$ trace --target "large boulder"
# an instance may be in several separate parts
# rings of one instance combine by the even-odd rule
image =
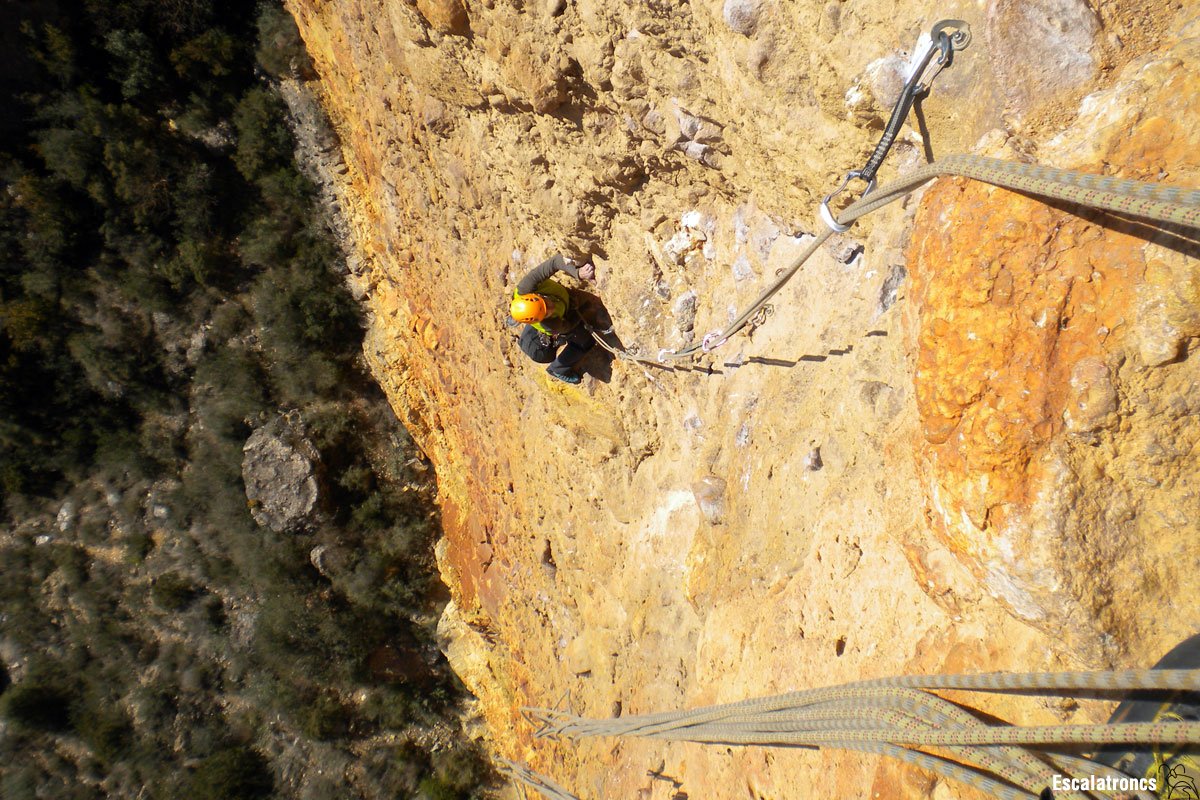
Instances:
[[[298,532],[310,526],[317,515],[320,496],[318,473],[320,459],[318,451],[304,433],[302,424],[293,413],[279,417],[255,431],[244,445],[243,475],[249,507],[257,523],[277,533]]]

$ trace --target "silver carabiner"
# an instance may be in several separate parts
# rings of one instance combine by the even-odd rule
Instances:
[[[848,230],[850,226],[838,223],[828,204],[847,187],[850,181],[862,177],[862,170],[853,170],[848,172],[839,186],[824,198],[819,207],[819,214],[822,221],[832,230],[836,233],[842,233]],[[872,178],[860,197],[865,197],[876,187],[876,180]]]
[[[938,32],[935,39],[930,46],[930,50],[937,50],[937,58],[933,69],[927,79],[918,83],[916,92],[918,96],[923,95],[929,91],[934,80],[950,62],[954,50],[950,36],[943,32]]]

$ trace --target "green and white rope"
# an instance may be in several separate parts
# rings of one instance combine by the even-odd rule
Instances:
[[[498,758],[497,762],[501,772],[511,779],[513,783],[521,787],[524,796],[524,789],[531,789],[549,800],[579,800],[579,798],[560,785],[524,765],[508,759]]]
[[[1126,693],[1141,691],[1200,692],[1200,670],[1130,670],[1099,672],[1022,673],[895,677],[802,691],[689,710],[610,719],[587,719],[548,709],[526,709],[527,718],[541,724],[538,736],[564,737],[627,736],[710,744],[776,746],[827,747],[885,754],[924,767],[1006,799],[1034,797],[1057,774],[1125,778],[1121,772],[1066,752],[1105,744],[1200,746],[1200,721],[1168,721],[1104,724],[1018,726],[986,724],[967,711],[928,690],[935,689],[1001,693]],[[1105,797],[1102,792],[1064,794],[1072,798]],[[951,759],[917,749],[931,747],[945,750]]]
[[[849,225],[861,217],[909,194],[930,180],[942,176],[966,177],[1015,191],[1086,207],[1192,228],[1200,228],[1200,190],[1154,184],[1127,179],[1083,173],[1040,165],[1011,162],[969,154],[950,155],[918,169],[895,182],[869,193],[845,209],[835,220],[840,225]],[[664,363],[690,358],[714,349],[741,330],[794,275],[834,232],[826,226],[794,261],[733,321],[723,329],[708,334],[703,342],[695,343],[676,351],[661,350],[656,361]]]

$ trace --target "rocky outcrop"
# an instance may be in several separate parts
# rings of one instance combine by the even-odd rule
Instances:
[[[283,415],[254,431],[245,444],[242,470],[248,504],[252,515],[257,523],[277,533],[300,531],[312,523],[318,510],[319,494],[318,475],[319,453],[305,435],[299,420],[292,415]]]
[[[1196,501],[1194,441],[1200,438],[1192,387],[1200,377],[1196,360],[1188,357],[1200,329],[1200,263],[1191,234],[1135,220],[1046,205],[1030,198],[961,181],[946,181],[926,196],[908,258],[913,279],[910,310],[917,316],[916,388],[929,480],[927,499],[931,521],[989,589],[1018,614],[1082,648],[1141,639],[1164,649],[1192,631],[1193,615],[1146,613],[1200,590],[1194,558],[1180,558]],[[1073,168],[1188,186],[1200,185],[1200,135],[1192,122],[1200,117],[1200,39],[1188,38],[1168,51],[1130,63],[1112,87],[1085,98],[1076,123],[1041,148],[1038,159]]]
[[[831,796],[919,797],[933,790],[927,776],[836,753],[731,751],[638,741],[561,743],[536,739],[517,709],[570,699],[571,710],[598,715],[647,712],[893,673],[1149,664],[1177,631],[1200,620],[1134,574],[1182,582],[1195,523],[1179,522],[1190,478],[1189,290],[1194,254],[1125,224],[1077,216],[1002,192],[946,181],[919,203],[897,204],[866,220],[812,259],[744,334],[687,369],[659,370],[590,355],[581,388],[554,383],[517,348],[504,305],[523,272],[557,250],[594,260],[599,279],[585,287],[608,306],[620,342],[641,354],[681,345],[724,325],[812,240],[816,201],[869,155],[917,36],[935,21],[891,4],[811,1],[660,4],[466,2],[459,33],[435,22],[434,3],[288,0],[310,49],[343,158],[337,183],[361,274],[371,368],[436,468],[445,534],[437,562],[454,598],[440,626],[440,643],[474,694],[495,750],[540,769],[584,796],[657,796],[647,769],[674,775],[693,796],[784,795],[799,786],[826,786]],[[1164,55],[1163,31],[1184,31],[1171,3],[1096,3],[1096,30],[1033,42],[1022,16],[1069,5],[996,2],[940,8],[972,23],[976,36],[921,105],[927,132],[903,131],[880,179],[919,164],[926,146],[938,154],[977,149],[1089,168],[1129,164],[1134,175],[1187,182],[1190,155],[1157,148],[1149,134],[1191,114],[1183,84],[1161,112],[1131,83],[1169,73],[1140,59]],[[1013,88],[1007,71],[1049,41],[1079,71]],[[1096,719],[1105,709],[1024,708],[1005,698],[989,710],[1030,722]],[[1146,136],[1102,140],[1119,110],[1145,126]],[[1127,521],[1175,520],[1155,541]],[[1093,566],[1120,562],[1124,570],[1102,585]],[[1053,548],[1089,567],[1070,573],[1054,561]],[[1124,561],[1109,555],[1138,540],[1148,548]],[[1136,488],[1160,480],[1162,495]]]
[[[1098,52],[1101,29],[1099,18],[1085,0],[998,0],[988,5],[986,30],[992,55],[992,65],[1002,84],[1009,109],[1025,110],[1034,107],[1044,98],[1087,87],[1094,78],[1099,66]]]

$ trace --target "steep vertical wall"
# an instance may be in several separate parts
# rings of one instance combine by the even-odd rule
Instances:
[[[1195,617],[1185,610],[1200,593],[1194,535],[1200,503],[1199,361],[1191,356],[1200,330],[1200,268],[1195,231],[1146,224],[1136,219],[1055,208],[1025,197],[959,181],[944,181],[926,196],[909,256],[914,278],[910,309],[916,317],[916,384],[932,522],[987,586],[1017,613],[1083,649],[1151,640],[1164,647],[1194,632]],[[1183,25],[1178,43],[1126,66],[1113,87],[1087,97],[1076,123],[1038,149],[1038,159],[1064,167],[1186,187],[1200,186],[1200,101],[1200,23]]]
[[[657,370],[591,357],[582,387],[555,384],[517,349],[504,302],[523,272],[557,250],[594,259],[599,281],[588,288],[606,303],[624,344],[654,353],[717,329],[773,279],[815,231],[815,201],[868,155],[901,83],[909,46],[937,20],[909,3],[756,0],[628,5],[592,1],[288,0],[321,75],[319,90],[342,143],[341,204],[352,225],[354,283],[371,320],[366,353],[375,374],[436,465],[446,530],[438,560],[455,599],[441,625],[450,660],[474,693],[495,749],[541,768],[585,796],[670,797],[673,784],[646,776],[664,770],[695,796],[796,796],[796,787],[829,786],[837,796],[922,796],[938,789],[925,774],[834,753],[741,751],[639,742],[536,743],[516,709],[568,699],[574,712],[633,713],[899,672],[1145,664],[1197,621],[1192,603],[1195,570],[1191,449],[1195,246],[1180,232],[1176,239],[953,181],[863,222],[808,263],[753,329],[688,370]],[[922,106],[928,136],[905,130],[882,179],[921,162],[923,151],[989,150],[1149,178],[1193,182],[1188,96],[1197,61],[1183,13],[1164,3],[952,2],[938,16],[968,19],[976,35]],[[1025,721],[1102,719],[1103,705],[1017,707],[1006,699],[995,709]],[[1179,148],[1156,150],[1155,131],[1173,131]]]

